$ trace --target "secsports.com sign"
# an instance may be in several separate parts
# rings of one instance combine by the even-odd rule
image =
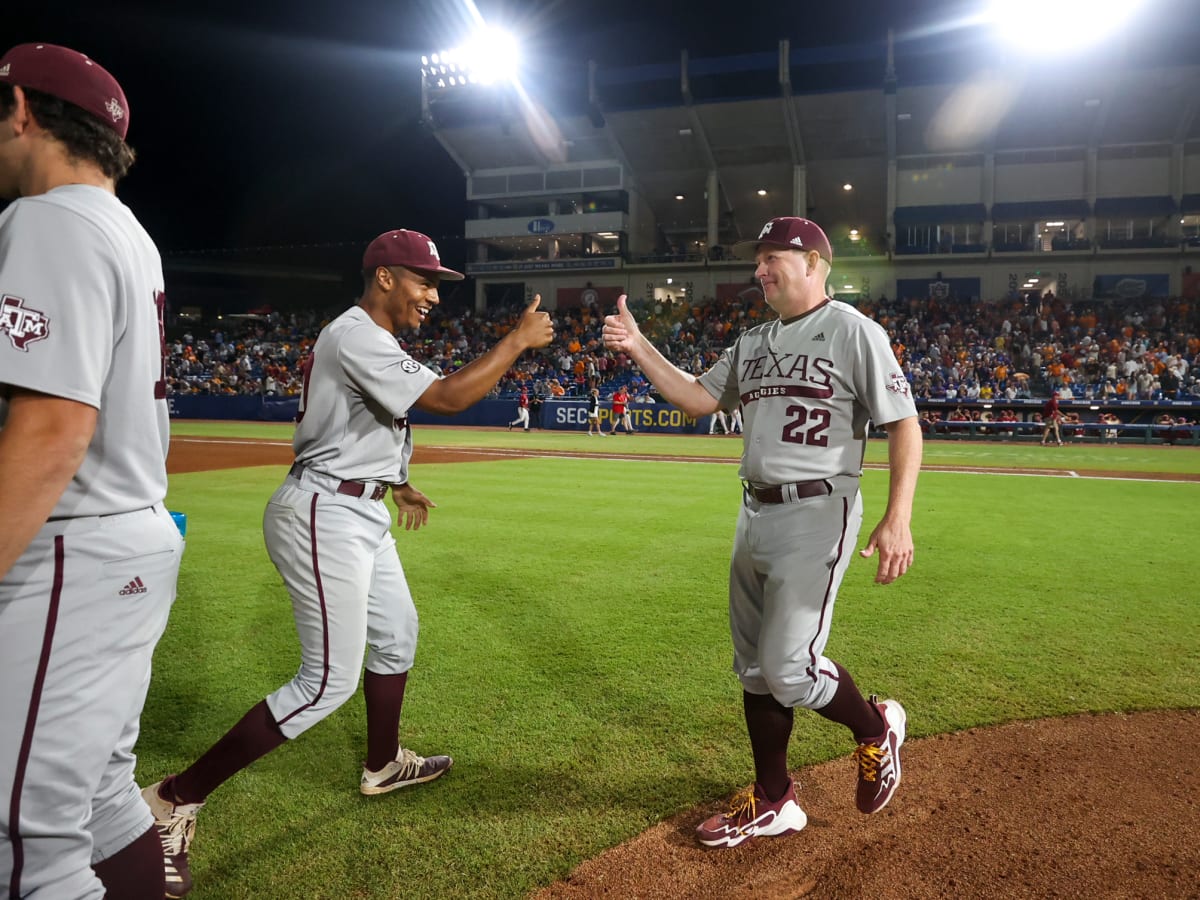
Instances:
[[[634,428],[645,431],[691,433],[699,431],[699,422],[675,407],[665,404],[641,404],[633,403],[628,408]],[[546,404],[545,419],[548,427],[571,430],[576,429],[587,430],[587,404],[583,402],[550,401]],[[600,411],[601,426],[607,431],[613,427],[612,407],[602,405]],[[707,424],[703,430],[707,433]]]

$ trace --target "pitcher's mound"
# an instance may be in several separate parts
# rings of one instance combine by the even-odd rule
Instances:
[[[761,900],[802,897],[839,898],[1117,898],[1200,897],[1200,776],[1196,748],[1200,746],[1200,710],[1081,716],[1025,722],[910,741],[904,745],[902,784],[889,806],[873,817],[862,816],[853,805],[855,770],[848,758],[797,771],[798,799],[810,817],[808,827],[796,836],[750,841],[734,849],[708,850],[697,845],[692,830],[701,819],[723,808],[716,804],[682,814],[583,864],[566,879],[538,893],[536,898],[739,898]]]

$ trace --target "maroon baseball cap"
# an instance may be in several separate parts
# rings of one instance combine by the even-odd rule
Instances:
[[[28,43],[14,46],[0,60],[0,82],[40,91],[77,106],[102,122],[124,139],[129,126],[129,106],[122,88],[109,72],[80,52],[52,44]]]
[[[807,218],[783,216],[774,218],[765,224],[756,239],[737,242],[732,248],[734,256],[741,259],[754,260],[758,247],[765,244],[769,246],[807,251],[817,250],[821,257],[831,264],[833,255],[831,246],[826,235],[820,227]]]
[[[419,232],[401,229],[382,233],[368,245],[363,257],[363,270],[371,271],[380,266],[401,266],[425,274],[437,274],[444,280],[459,281],[465,278],[463,274],[442,266],[435,243],[427,236]]]

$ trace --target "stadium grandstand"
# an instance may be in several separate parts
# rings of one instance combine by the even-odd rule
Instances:
[[[443,86],[445,65],[423,68],[423,119],[467,178],[466,265],[475,282],[475,308],[538,292],[553,305],[576,305],[584,295],[609,300],[622,290],[648,299],[725,297],[751,288],[747,265],[729,259],[728,245],[752,236],[774,215],[807,215],[827,229],[836,255],[831,291],[840,299],[936,295],[996,299],[1049,291],[1066,299],[1195,296],[1200,280],[1191,270],[1200,253],[1200,64],[1140,65],[1106,55],[1091,64],[1053,65],[996,61],[996,68],[941,66],[959,77],[938,81],[918,48],[907,48],[921,80],[907,82],[891,36],[887,44],[796,50],[781,40],[776,51],[712,59],[679,59],[612,71],[589,64],[580,110],[558,112],[515,86]]]
[[[929,427],[930,436],[999,432],[986,424],[1007,404],[1034,435],[1039,404],[1052,393],[1082,410],[1080,436],[1103,440],[1099,411],[1121,406],[1121,437],[1148,440],[1166,433],[1165,413],[1175,414],[1183,441],[1197,442],[1200,258],[1200,65],[1120,40],[1103,53],[1056,63],[1052,54],[1037,61],[997,53],[983,66],[979,44],[889,33],[886,42],[798,49],[785,40],[763,52],[724,57],[663,59],[632,67],[580,66],[578,77],[546,78],[541,90],[526,79],[476,81],[462,56],[430,52],[421,63],[421,121],[464,176],[466,213],[460,239],[442,252],[470,276],[457,301],[410,341],[413,353],[446,370],[469,360],[473,343],[502,327],[536,293],[555,316],[562,339],[501,384],[502,398],[525,386],[564,404],[594,382],[607,394],[622,382],[644,387],[627,361],[610,359],[598,342],[600,318],[626,292],[681,363],[703,369],[740,329],[767,313],[747,262],[732,259],[729,249],[775,215],[805,215],[825,227],[835,251],[829,294],[871,312],[887,326],[916,394],[937,421],[949,419],[937,409],[965,405],[966,427]],[[328,272],[311,276],[317,291],[348,283]],[[567,416],[562,427],[582,427],[583,419]],[[286,368],[277,392],[286,397]]]

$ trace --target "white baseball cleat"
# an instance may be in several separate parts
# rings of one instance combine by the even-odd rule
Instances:
[[[203,803],[189,804],[172,803],[161,796],[160,789],[163,783],[161,781],[144,788],[141,792],[155,819],[154,827],[162,845],[165,874],[165,896],[171,900],[178,900],[191,891],[193,885],[188,864],[188,853],[194,838],[196,817]]]
[[[389,792],[410,785],[432,781],[444,775],[453,764],[451,757],[442,755],[425,758],[408,749],[401,748],[396,759],[391,761],[382,769],[377,772],[372,772],[364,767],[360,783],[360,791],[365,795],[375,795]]]

